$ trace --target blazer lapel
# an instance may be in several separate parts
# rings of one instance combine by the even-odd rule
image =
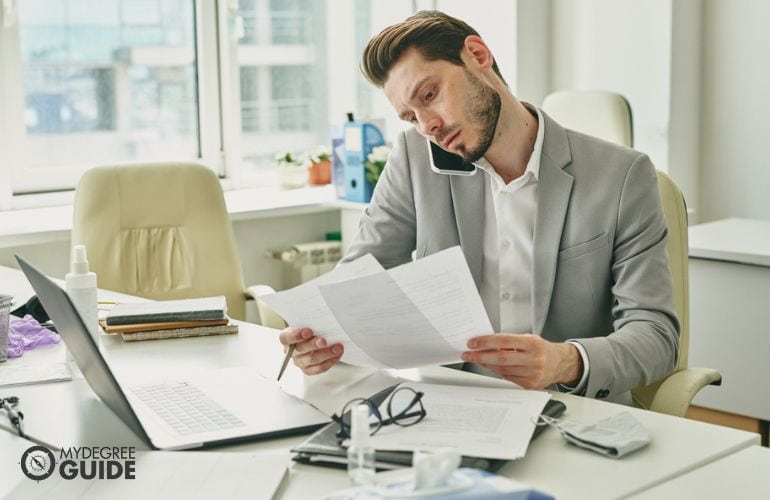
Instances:
[[[478,171],[472,177],[456,176],[450,176],[450,182],[452,201],[460,244],[477,288],[480,287],[482,276],[483,251],[484,203],[485,190],[484,173]]]
[[[572,189],[573,177],[562,169],[572,161],[565,130],[543,112],[545,131],[538,181],[538,190],[537,211],[534,230],[532,299],[533,309],[533,334],[541,335],[548,312],[553,291],[558,255],[563,227]]]

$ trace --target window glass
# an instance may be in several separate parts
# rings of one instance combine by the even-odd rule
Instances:
[[[237,58],[240,87],[241,145],[243,165],[247,171],[268,170],[272,167],[275,154],[285,151],[300,153],[327,142],[328,131],[326,99],[327,92],[326,71],[326,11],[328,2],[313,0],[240,0],[238,13],[242,20],[243,30],[237,46]]]
[[[162,158],[195,158],[199,156],[197,81],[196,73],[194,0],[25,0],[18,2],[20,47],[23,67],[25,140],[20,158],[27,167],[82,164]]]
[[[348,111],[360,119],[382,118],[383,96],[360,75],[359,61],[363,48],[373,34],[385,26],[372,22],[385,11],[387,20],[399,20],[411,13],[412,5],[409,0],[336,2],[331,0],[239,0],[237,8],[243,28],[237,41],[235,60],[239,74],[239,98],[241,135],[240,150],[242,171],[247,175],[268,173],[273,167],[276,154],[291,152],[299,155],[314,151],[321,145],[330,145],[330,126],[342,124]]]

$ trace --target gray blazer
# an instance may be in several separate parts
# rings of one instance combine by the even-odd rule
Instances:
[[[666,253],[667,230],[659,195],[654,167],[646,155],[562,127],[543,113],[545,131],[539,178],[533,249],[532,317],[533,333],[555,342],[576,339],[587,351],[590,367],[585,395],[629,404],[630,389],[653,382],[672,371],[677,361],[679,325],[674,308],[671,276]],[[469,177],[435,174],[429,167],[426,141],[413,129],[399,134],[370,204],[361,219],[358,232],[343,262],[371,253],[387,268],[411,261],[413,250],[417,259],[459,244],[478,287],[481,279],[485,181],[483,172]]]

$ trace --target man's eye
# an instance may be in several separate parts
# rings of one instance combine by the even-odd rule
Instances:
[[[427,101],[433,98],[435,94],[433,90],[431,90],[426,93],[425,100]]]
[[[415,123],[417,121],[416,116],[417,115],[413,115],[409,117],[408,121],[411,123]]]

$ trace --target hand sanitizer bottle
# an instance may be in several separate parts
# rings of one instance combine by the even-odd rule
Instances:
[[[353,408],[351,412],[351,437],[349,446],[347,451],[348,467],[348,475],[353,485],[366,485],[374,483],[376,470],[375,467],[375,450],[370,443],[369,408],[366,404],[360,404]]]
[[[71,266],[70,272],[65,275],[65,287],[66,291],[95,341],[99,339],[99,334],[97,298],[97,281],[95,272],[89,272],[89,266],[84,245],[76,245],[72,247]]]

